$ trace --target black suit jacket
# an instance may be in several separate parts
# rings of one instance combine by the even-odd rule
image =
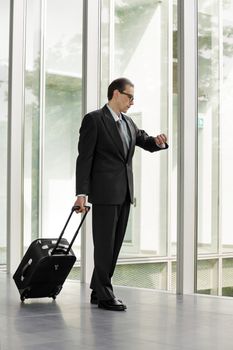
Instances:
[[[139,130],[131,118],[125,115],[124,118],[127,124],[131,139],[130,147],[127,158],[125,156],[122,141],[118,131],[116,123],[106,105],[101,109],[97,110],[87,114],[83,119],[81,127],[78,148],[79,153],[76,164],[76,194],[87,194],[90,202],[94,204],[121,204],[125,199],[128,190],[131,202],[133,203],[133,182],[132,159],[136,145],[148,151],[152,152],[162,150],[154,143],[154,138],[150,136],[143,130]],[[166,143],[166,148],[169,146]]]

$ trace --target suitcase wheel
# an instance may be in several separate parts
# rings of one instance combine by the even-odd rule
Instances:
[[[28,296],[27,294],[28,290],[26,290],[28,289],[24,290],[20,296],[21,301],[24,302],[25,300]]]
[[[22,296],[20,298],[22,302],[24,302],[26,298],[24,295],[20,295]]]
[[[50,294],[50,297],[54,300],[55,300],[57,296],[60,292],[62,288],[62,285],[58,285],[54,291],[52,291],[54,292]]]

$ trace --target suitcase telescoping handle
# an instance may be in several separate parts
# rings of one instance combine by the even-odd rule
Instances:
[[[90,210],[90,206],[85,206],[86,210],[84,214],[81,219],[80,223],[69,245],[67,249],[64,253],[64,254],[68,255],[75,240],[84,221],[89,210]],[[71,212],[60,235],[53,250],[52,249],[51,255],[55,254],[56,251],[60,243],[65,231],[68,224],[70,220],[72,215],[74,212],[75,211],[79,209],[79,206],[73,206],[71,210]]]

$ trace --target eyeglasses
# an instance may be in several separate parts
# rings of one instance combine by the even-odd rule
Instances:
[[[130,102],[133,102],[134,100],[134,96],[130,94],[123,91],[121,91],[119,90],[120,93],[126,95],[129,99]]]

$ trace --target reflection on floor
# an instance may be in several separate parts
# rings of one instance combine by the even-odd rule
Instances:
[[[232,334],[233,324],[233,300],[206,296],[177,296],[173,294],[122,287],[115,287],[117,296],[127,304],[128,308],[126,312],[114,312],[102,310],[89,304],[89,286],[73,282],[66,282],[63,290],[55,302],[49,299],[42,299],[28,300],[24,303],[20,302],[18,292],[12,279],[4,273],[0,271],[0,350],[71,350],[75,349],[88,350],[196,350],[232,350],[233,346]]]

